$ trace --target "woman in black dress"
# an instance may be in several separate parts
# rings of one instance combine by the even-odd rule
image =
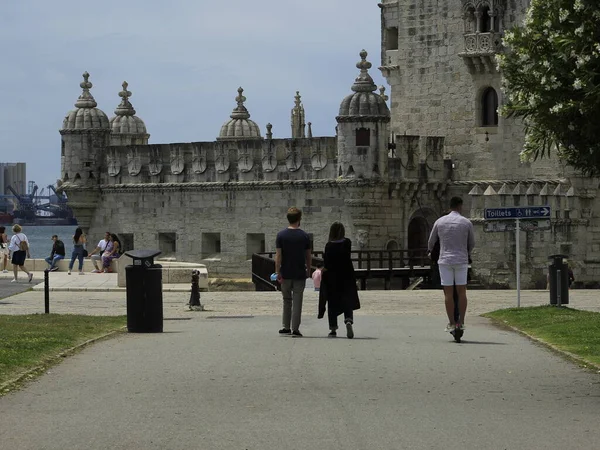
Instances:
[[[330,227],[329,242],[325,245],[324,258],[324,265],[319,298],[319,318],[323,318],[327,308],[330,332],[328,336],[333,337],[337,336],[337,316],[343,313],[347,331],[347,337],[351,339],[354,335],[353,326],[353,311],[360,308],[353,265],[351,259],[351,240],[345,237],[344,225],[339,222],[334,222]]]

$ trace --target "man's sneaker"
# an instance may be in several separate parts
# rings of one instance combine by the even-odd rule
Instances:
[[[335,330],[331,330],[329,334],[328,333],[328,337],[337,337],[337,332]]]
[[[352,339],[354,336],[353,325],[351,321],[350,321],[346,322],[347,337],[348,339]]]
[[[100,273],[100,270],[96,269],[95,269],[90,272],[92,273]]]
[[[285,328],[283,328],[279,330],[279,334],[286,335],[288,335],[292,334],[292,333],[291,329]]]
[[[33,278],[34,274],[33,276],[33,273],[30,273],[29,276],[28,282],[31,282]]]
[[[60,269],[56,266],[52,268],[51,267],[50,272],[58,271]]]
[[[1,272],[4,273],[8,273],[8,270],[5,269]]]
[[[301,337],[303,336],[300,332],[299,330],[296,330],[292,332],[292,337]]]
[[[447,325],[445,329],[445,332],[448,332],[453,333],[456,327],[454,326],[456,325],[448,324]]]
[[[71,275],[71,271],[69,268],[68,273],[68,275]]]
[[[11,280],[11,283],[15,283],[18,282],[16,278],[15,278]]]

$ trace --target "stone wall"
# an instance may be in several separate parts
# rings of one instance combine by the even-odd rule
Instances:
[[[161,144],[139,146],[111,147],[104,150],[106,156],[102,173],[102,184],[157,183],[210,182],[264,181],[298,179],[323,179],[336,177],[337,142],[335,136],[303,139],[277,139],[260,141],[255,140],[224,142],[204,142]]]

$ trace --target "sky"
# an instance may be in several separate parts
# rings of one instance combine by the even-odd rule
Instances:
[[[386,84],[377,68],[380,64],[380,11],[377,0],[171,0],[167,2],[156,0],[105,0],[101,2],[62,0],[20,0],[15,2],[4,2],[0,16],[0,162],[27,162],[27,180],[34,180],[40,188],[56,181],[60,176],[60,129],[64,117],[81,93],[81,73],[88,70],[93,87],[91,91],[101,109],[111,118],[120,100],[118,96],[123,81],[127,81],[137,115],[145,121],[152,143],[214,141],[234,107],[238,87],[242,86],[247,99],[246,106],[264,134],[266,123],[272,123],[274,138],[290,137],[290,114],[296,90],[301,92],[307,120],[313,123],[313,136],[331,136],[335,134],[335,120],[341,100],[351,92],[350,88],[359,71],[356,67],[361,49],[366,49],[373,66],[371,74],[377,84]]]

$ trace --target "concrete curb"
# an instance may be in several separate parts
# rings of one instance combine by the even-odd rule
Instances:
[[[483,316],[481,316],[491,321],[492,324],[500,328],[506,328],[523,336],[534,342],[539,344],[560,355],[582,366],[587,369],[593,370],[600,373],[600,365],[592,362],[580,356],[567,351],[560,348],[539,338],[529,334],[526,332],[510,325],[504,321],[499,319]]]
[[[61,359],[71,355],[80,350],[92,344],[102,340],[107,339],[126,330],[126,325],[121,328],[88,340],[73,347],[67,349],[53,356],[47,358],[42,364],[21,373],[16,377],[4,383],[0,384],[0,397],[9,393],[14,390],[15,386],[26,382],[32,381],[37,377],[42,375],[45,370],[58,363]]]
[[[52,288],[52,287],[48,290],[51,292],[126,292],[126,288],[116,287],[58,287]],[[162,292],[185,292],[189,293],[191,291],[191,287],[166,287],[168,288],[163,288]],[[36,292],[43,292],[45,287],[39,287],[35,286],[32,290]],[[201,292],[208,292],[208,290],[204,289],[200,289]]]

